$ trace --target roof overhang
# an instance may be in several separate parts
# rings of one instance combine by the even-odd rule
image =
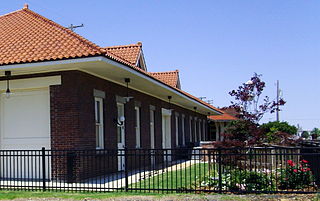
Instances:
[[[130,78],[131,80],[129,87],[133,89],[165,101],[168,101],[168,96],[172,96],[171,103],[193,111],[195,106],[197,108],[196,112],[206,115],[210,113],[211,115],[216,114],[221,114],[220,112],[206,105],[201,103],[190,97],[167,85],[132,68],[102,56],[94,56],[96,57],[91,57],[43,62],[7,65],[1,66],[0,73],[4,75],[4,71],[8,70],[12,71],[12,75],[19,75],[50,72],[61,71],[77,70],[85,72],[120,85],[125,86],[124,78]]]

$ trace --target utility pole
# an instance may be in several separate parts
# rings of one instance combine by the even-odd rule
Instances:
[[[82,27],[84,27],[84,24],[78,25],[74,25],[72,24],[68,27],[66,27],[72,31],[74,31],[74,29]]]
[[[277,101],[276,118],[276,121],[280,122],[279,121],[279,103],[280,93],[279,84],[279,80],[277,80],[277,99],[276,97]]]

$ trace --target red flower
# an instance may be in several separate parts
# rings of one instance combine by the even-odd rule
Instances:
[[[307,167],[306,171],[310,171],[312,169],[308,168]]]
[[[294,166],[295,164],[292,160],[288,160],[287,162],[289,166]]]
[[[308,163],[308,161],[306,160],[301,160],[302,163]]]
[[[296,169],[292,170],[296,173],[299,171]]]

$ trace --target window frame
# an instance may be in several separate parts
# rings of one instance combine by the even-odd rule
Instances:
[[[150,148],[154,149],[156,146],[155,136],[156,138],[155,133],[155,111],[154,109],[150,109],[149,111],[150,119]],[[152,135],[152,139],[151,137]]]
[[[175,115],[175,133],[176,143],[176,147],[179,147],[179,115],[177,112]]]
[[[136,106],[134,107],[135,113],[135,130],[136,144],[136,148],[141,148],[141,111],[140,107]]]
[[[185,135],[185,115],[182,114],[181,121],[181,127],[182,131],[181,129],[182,135],[182,146],[185,146],[186,142]]]
[[[94,97],[95,116],[95,135],[96,145],[95,143],[96,149],[104,149],[104,109],[103,98],[99,97]],[[97,129],[98,126],[98,131]]]
[[[192,122],[192,118],[190,115],[189,120],[189,142],[192,143],[193,142],[193,138],[192,131],[193,133],[192,127],[193,129]]]

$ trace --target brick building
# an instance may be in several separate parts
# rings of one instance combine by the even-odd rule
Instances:
[[[106,47],[100,47],[82,37],[68,29],[30,10],[27,5],[23,9],[4,15],[0,16],[0,71],[1,77],[0,88],[3,92],[0,100],[1,116],[0,149],[5,150],[25,150],[45,148],[55,150],[96,149],[151,148],[174,148],[190,146],[202,140],[207,140],[207,115],[222,114],[220,110],[185,92],[181,88],[178,71],[153,73],[148,71],[145,62],[141,43],[130,45]],[[125,164],[118,158],[117,169],[122,170]]]

